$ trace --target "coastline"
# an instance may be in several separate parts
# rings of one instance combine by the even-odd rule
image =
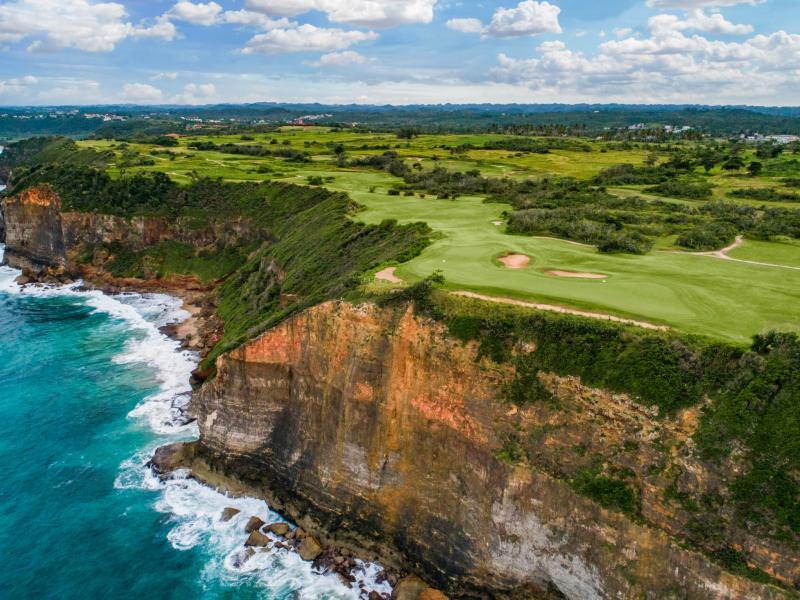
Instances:
[[[267,496],[230,489],[220,483],[180,472],[168,479],[157,477],[149,464],[155,449],[182,439],[197,440],[197,430],[191,410],[189,385],[196,387],[201,381],[185,367],[180,370],[180,382],[158,376],[159,389],[128,413],[128,418],[147,426],[155,438],[121,464],[114,485],[116,489],[140,489],[159,494],[154,509],[180,524],[171,526],[166,538],[177,553],[200,544],[210,548],[209,569],[229,584],[262,587],[275,593],[289,585],[303,598],[319,597],[363,599],[388,599],[398,576],[386,572],[381,565],[360,559],[356,554],[322,545],[314,561],[303,559],[299,542],[270,534],[269,546],[254,548],[245,545],[245,520],[256,517],[267,525],[286,522],[283,515],[266,502]],[[146,363],[158,371],[160,363],[171,361],[164,353],[192,356],[191,364],[195,367],[215,342],[222,325],[214,310],[213,287],[183,277],[160,280],[117,279],[98,273],[75,273],[75,281],[66,285],[22,280],[20,270],[9,266],[5,277],[19,293],[48,297],[83,295],[95,309],[126,320],[135,331],[145,326],[150,331],[113,361],[125,364],[141,363],[146,356],[138,348],[160,338],[158,354],[147,355]],[[149,328],[144,321],[132,318],[134,311],[149,311]],[[223,517],[225,510],[240,511],[239,517],[229,521]],[[196,531],[204,532],[198,542]],[[191,530],[195,532],[188,538],[183,537]],[[299,531],[292,523],[291,532]]]

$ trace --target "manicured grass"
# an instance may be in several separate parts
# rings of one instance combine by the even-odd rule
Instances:
[[[793,240],[787,240],[779,242],[769,242],[753,240],[746,240],[743,245],[729,253],[732,258],[796,267],[800,268],[800,242]]]
[[[436,270],[442,271],[450,288],[471,290],[487,294],[540,301],[595,310],[667,324],[681,331],[743,343],[753,335],[771,329],[800,330],[800,272],[761,267],[707,257],[676,253],[653,253],[641,256],[598,253],[596,249],[559,240],[507,235],[492,222],[499,219],[507,205],[485,203],[479,198],[462,198],[456,201],[399,197],[354,191],[352,197],[368,208],[358,215],[368,223],[377,223],[387,218],[396,218],[401,223],[423,220],[444,237],[436,241],[417,258],[399,267],[397,275],[410,282],[426,277]],[[521,270],[508,270],[495,259],[506,251],[531,256],[531,266]],[[552,277],[543,272],[550,269],[609,274],[606,280],[587,280]]]
[[[128,148],[155,161],[153,165],[124,168],[126,173],[156,171],[168,173],[175,181],[187,183],[201,176],[233,181],[259,181],[267,178],[305,185],[311,175],[330,179],[324,187],[345,192],[367,208],[356,217],[372,225],[391,218],[403,223],[425,221],[439,238],[417,258],[401,266],[396,273],[410,283],[441,269],[450,288],[589,309],[670,325],[678,330],[738,342],[747,342],[752,335],[769,329],[800,330],[800,272],[682,254],[657,251],[673,247],[675,237],[659,239],[653,252],[644,256],[600,254],[596,249],[557,240],[508,235],[495,223],[510,206],[485,203],[477,197],[448,200],[388,195],[387,191],[401,181],[385,172],[336,166],[331,144],[344,144],[348,158],[380,154],[391,148],[410,164],[418,161],[427,169],[437,166],[462,171],[477,169],[487,176],[533,177],[556,175],[589,178],[608,167],[622,163],[641,164],[650,151],[641,147],[625,151],[603,142],[589,142],[591,151],[553,149],[547,154],[518,154],[504,150],[471,149],[455,155],[448,148],[468,144],[476,146],[505,137],[497,135],[424,135],[407,142],[392,135],[336,131],[320,128],[284,128],[281,132],[251,135],[256,139],[243,141],[240,136],[186,137],[167,156],[164,149],[145,144],[128,144]],[[261,144],[275,150],[288,140],[291,148],[309,153],[312,162],[298,163],[274,157],[256,157],[190,149],[191,142]],[[800,265],[800,245],[750,241],[731,255],[736,258],[790,265]],[[707,177],[715,187],[714,199],[725,199],[729,190],[748,186],[767,187],[779,185],[777,176],[755,178],[722,172],[717,168]],[[530,255],[532,264],[524,270],[508,270],[496,260],[504,251]],[[609,274],[606,280],[567,279],[545,275],[547,269]],[[118,143],[88,140],[79,145],[114,151],[119,161],[108,170],[119,175],[123,151]],[[639,185],[613,189],[620,196],[639,195],[653,201],[660,198],[640,194]],[[792,171],[793,162],[781,165],[781,176]],[[735,200],[739,203],[761,206],[763,202]],[[686,204],[700,204],[691,200],[678,200]]]

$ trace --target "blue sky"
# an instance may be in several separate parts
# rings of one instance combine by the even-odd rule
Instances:
[[[548,102],[629,102],[800,105],[800,0],[511,0],[475,2],[444,0],[221,0],[202,2],[183,0],[0,0],[0,104],[185,103],[284,101],[337,103]]]

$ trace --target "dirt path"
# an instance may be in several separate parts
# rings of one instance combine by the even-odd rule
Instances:
[[[685,253],[679,252],[677,253],[688,254],[695,256],[705,256],[735,262],[760,266],[786,269],[800,271],[800,267],[742,259],[739,259],[729,256],[729,253],[743,245],[744,241],[743,236],[737,236],[735,242],[726,247],[716,251]]]
[[[561,306],[529,302],[503,297],[488,296],[466,291],[451,292],[455,295],[486,301],[498,303],[525,307],[579,316],[599,319],[631,325],[653,330],[664,331],[669,330],[669,327],[646,322],[606,314],[567,308]]]
[[[716,251],[696,253],[701,255],[710,256],[726,260],[738,260],[728,256],[728,253],[732,251],[741,246],[744,242],[743,236],[737,236],[734,242],[728,246]]]

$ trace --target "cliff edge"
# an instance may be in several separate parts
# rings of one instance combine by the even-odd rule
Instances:
[[[442,325],[415,316],[411,311],[329,301],[298,315],[217,360],[217,376],[200,390],[194,402],[201,433],[195,465],[199,476],[223,485],[226,477],[264,496],[294,519],[341,542],[349,542],[416,571],[438,587],[456,596],[480,597],[524,589],[555,592],[569,598],[780,598],[790,593],[728,573],[699,552],[690,550],[651,521],[669,522],[669,510],[655,498],[644,501],[651,520],[607,508],[578,492],[556,469],[545,469],[549,459],[572,463],[570,445],[596,443],[607,449],[630,439],[645,442],[685,435],[693,427],[691,414],[661,422],[648,410],[624,397],[586,388],[573,378],[542,377],[542,381],[561,405],[557,411],[544,406],[518,407],[499,401],[501,389],[514,379],[513,368],[478,357],[477,345],[455,341]],[[509,430],[545,432],[531,442],[541,446],[541,460],[519,464],[508,460],[506,442]],[[644,450],[639,463],[654,459],[652,451]],[[788,569],[798,569],[789,557]]]

